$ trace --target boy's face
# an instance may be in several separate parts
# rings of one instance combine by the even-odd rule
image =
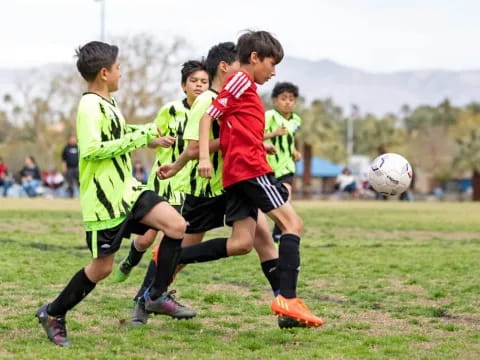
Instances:
[[[283,114],[288,114],[292,112],[294,107],[296,103],[296,98],[291,92],[285,91],[281,93],[277,96],[278,97],[273,98],[273,102],[278,111]]]
[[[271,77],[275,76],[275,59],[272,57],[265,57],[262,61],[254,51],[251,56],[251,62],[254,67],[254,81],[259,84],[263,84],[268,81]]]
[[[192,100],[196,99],[196,97],[208,89],[209,85],[209,80],[208,73],[203,70],[199,70],[194,72],[187,77],[186,82],[182,84],[182,88],[187,97],[187,99]]]
[[[120,69],[120,65],[118,59],[116,59],[115,63],[109,68],[111,69],[102,69],[102,74],[105,81],[108,87],[109,92],[113,92],[118,90],[119,88],[119,81],[121,76]]]

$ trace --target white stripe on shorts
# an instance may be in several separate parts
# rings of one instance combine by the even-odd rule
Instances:
[[[275,208],[277,208],[283,205],[284,201],[278,190],[269,180],[266,176],[267,175],[264,175],[257,178],[259,180],[257,180],[260,185],[267,195],[272,204],[273,204]]]

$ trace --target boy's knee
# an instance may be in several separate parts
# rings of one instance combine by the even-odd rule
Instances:
[[[164,230],[165,234],[167,234],[169,237],[179,239],[183,238],[185,233],[187,224],[184,218],[180,216],[176,219],[176,220],[169,225],[167,229]]]
[[[251,252],[253,248],[253,244],[250,240],[250,242],[244,241],[237,241],[237,242],[235,246],[235,255],[245,255]]]

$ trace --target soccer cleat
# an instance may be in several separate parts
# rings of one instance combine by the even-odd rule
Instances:
[[[71,343],[67,338],[66,322],[64,317],[56,316],[58,317],[48,315],[47,310],[47,305],[41,306],[36,313],[38,320],[45,330],[50,341],[59,346],[65,347],[70,345]]]
[[[124,282],[129,276],[133,268],[128,262],[126,257],[119,265],[115,270],[113,276],[113,280],[116,282]]]
[[[163,293],[158,299],[152,300],[149,295],[149,290],[147,290],[144,295],[145,299],[145,308],[148,313],[152,313],[171,316],[172,318],[179,319],[188,319],[192,318],[196,316],[196,312],[192,309],[185,306],[176,301],[174,296],[175,290]]]
[[[271,309],[276,315],[288,317],[296,320],[302,323],[305,323],[307,327],[315,327],[323,325],[323,321],[319,318],[313,315],[306,305],[299,298],[295,298],[289,299],[285,298],[281,295],[278,295],[271,304]]]
[[[146,311],[145,306],[145,301],[143,297],[144,296],[140,297],[135,301],[135,305],[132,314],[131,321],[132,325],[143,325],[147,324],[149,315]]]
[[[278,319],[278,324],[279,328],[284,329],[299,327],[303,328],[307,327],[307,324],[305,323],[289,317],[283,316],[278,316],[277,321]]]

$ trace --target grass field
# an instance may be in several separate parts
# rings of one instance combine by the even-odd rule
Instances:
[[[90,256],[86,248],[77,202],[46,200],[8,201],[0,198],[0,358],[31,359],[357,359],[480,359],[480,205],[468,203],[329,202],[297,202],[296,207],[305,220],[306,231],[302,244],[302,268],[299,284],[299,294],[314,311],[324,319],[326,325],[318,329],[279,330],[269,308],[272,297],[255,254],[187,267],[178,277],[174,285],[181,300],[199,311],[198,317],[189,321],[177,321],[163,317],[153,317],[145,328],[132,328],[128,323],[133,297],[141,280],[148,258],[124,284],[114,284],[108,279],[96,288],[92,294],[68,315],[67,323],[72,346],[64,349],[51,345],[33,315],[41,304],[54,298],[74,273],[89,262]],[[117,260],[126,254],[130,242],[125,240]]]

